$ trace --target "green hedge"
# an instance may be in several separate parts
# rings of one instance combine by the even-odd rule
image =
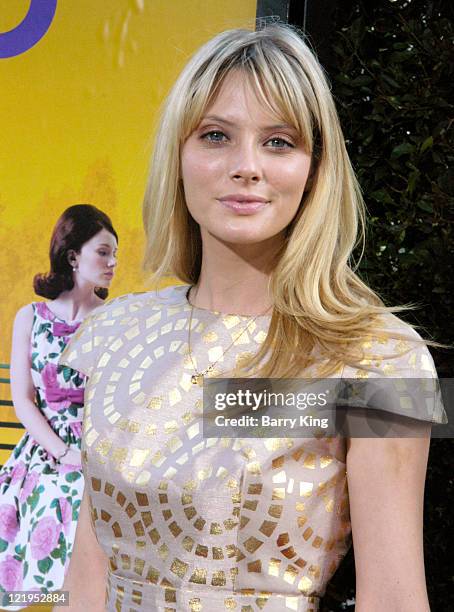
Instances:
[[[420,307],[404,315],[405,319],[420,326],[423,336],[454,345],[454,269],[454,183],[452,129],[453,120],[452,85],[454,81],[453,32],[453,3],[439,0],[380,0],[376,3],[342,0],[332,9],[332,31],[323,47],[322,60],[330,78],[350,155],[361,184],[369,214],[369,225],[366,250],[359,273],[383,298],[387,304],[418,303]],[[432,610],[454,609],[452,548],[453,534],[453,493],[452,462],[453,444],[451,440],[432,440],[425,500],[425,548],[427,581]],[[323,612],[354,609],[354,557],[350,552],[331,583],[321,608]],[[453,350],[431,350],[440,376],[453,376]]]

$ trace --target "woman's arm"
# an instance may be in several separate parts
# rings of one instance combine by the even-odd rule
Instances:
[[[27,305],[19,310],[14,321],[10,371],[12,397],[16,415],[33,438],[49,453],[54,456],[61,454],[67,447],[61,438],[53,431],[45,417],[39,410],[35,403],[35,390],[30,371],[31,366],[30,359],[30,351],[31,333],[33,321],[33,309],[31,305]]]
[[[74,544],[68,571],[61,591],[69,591],[69,607],[65,612],[105,612],[105,595],[108,558],[98,544],[91,522],[88,496],[85,490],[81,503]],[[54,611],[59,612],[59,608],[55,607]]]
[[[430,439],[430,424],[423,424],[425,437],[415,438],[351,438],[348,443],[347,462],[347,472],[356,574],[356,612],[430,612],[426,588],[423,551],[423,504],[425,479]]]

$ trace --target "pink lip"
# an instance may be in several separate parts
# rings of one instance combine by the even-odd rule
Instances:
[[[104,275],[110,278],[113,278],[114,275],[113,272],[107,272],[105,273],[104,274]]]
[[[218,199],[221,204],[241,215],[246,215],[253,214],[267,206],[270,201],[260,196],[253,195],[231,194]]]

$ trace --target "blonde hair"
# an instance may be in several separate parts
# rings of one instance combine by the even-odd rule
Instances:
[[[286,241],[270,280],[270,287],[274,300],[274,309],[267,337],[260,350],[244,367],[245,371],[258,365],[261,376],[295,376],[315,361],[311,353],[316,346],[325,357],[326,367],[319,372],[326,375],[347,364],[357,364],[364,357],[359,347],[377,323],[379,314],[404,308],[386,308],[379,297],[356,274],[350,263],[352,251],[359,242],[364,246],[364,203],[346,149],[333,99],[322,68],[307,45],[292,27],[273,24],[259,31],[240,29],[226,31],[216,36],[198,50],[182,71],[166,100],[157,134],[148,185],[144,200],[143,215],[147,241],[144,266],[153,272],[153,281],[172,274],[188,284],[197,284],[201,267],[202,249],[199,225],[190,216],[185,201],[180,169],[180,148],[191,133],[196,129],[230,71],[239,69],[246,74],[258,97],[268,109],[296,128],[313,160],[311,186],[303,198],[296,216],[288,228]]]

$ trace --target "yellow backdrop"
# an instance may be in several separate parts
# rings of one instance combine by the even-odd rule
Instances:
[[[152,130],[159,106],[179,71],[193,51],[214,34],[228,28],[254,25],[256,0],[115,0],[107,2],[88,0],[58,0],[55,15],[48,30],[37,44],[15,57],[0,57],[0,115],[2,124],[0,144],[0,265],[3,297],[0,307],[0,363],[9,363],[11,327],[17,308],[37,298],[31,286],[34,274],[48,270],[48,249],[51,231],[58,217],[65,208],[76,203],[93,203],[111,216],[120,238],[118,270],[110,292],[111,297],[146,287],[141,270],[143,239],[141,224],[141,206],[150,156]],[[4,1],[0,2],[0,35],[17,27],[27,14],[31,0]],[[14,444],[22,434],[20,430],[0,427],[0,444]],[[0,406],[0,422],[16,421],[12,407]],[[0,398],[9,399],[9,386],[4,381],[0,386]],[[10,451],[0,448],[0,465],[6,461]],[[7,379],[7,370],[0,377]]]

